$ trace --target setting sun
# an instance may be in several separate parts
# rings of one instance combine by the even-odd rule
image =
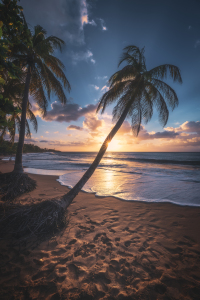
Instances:
[[[108,146],[107,151],[120,151],[122,146],[120,145],[119,144],[118,140],[114,139],[112,141],[108,143]]]

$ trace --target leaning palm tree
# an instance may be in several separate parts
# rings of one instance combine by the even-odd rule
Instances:
[[[67,99],[62,86],[70,91],[70,85],[64,73],[64,65],[58,58],[53,55],[56,48],[58,48],[61,52],[64,41],[54,36],[46,37],[46,31],[40,26],[38,25],[34,27],[34,32],[31,34],[29,43],[25,43],[17,46],[16,54],[13,48],[13,54],[15,59],[14,62],[19,63],[21,67],[26,73],[24,93],[22,103],[22,109],[18,144],[15,162],[14,171],[16,173],[23,173],[22,159],[26,122],[26,114],[29,95],[35,100],[44,114],[45,114],[51,94],[54,93],[62,103],[66,103]]]
[[[182,80],[179,68],[173,65],[167,64],[161,65],[147,71],[144,53],[144,48],[140,49],[135,46],[126,46],[118,65],[118,67],[125,62],[128,64],[112,75],[109,80],[109,89],[101,98],[97,108],[97,112],[101,110],[102,114],[108,105],[117,102],[113,110],[113,119],[116,123],[106,138],[92,164],[79,181],[69,192],[69,193],[63,196],[62,201],[63,207],[67,208],[94,172],[106,151],[109,144],[127,117],[131,119],[133,133],[137,136],[139,133],[142,120],[146,123],[150,120],[153,114],[153,109],[156,108],[159,114],[159,120],[162,125],[165,126],[168,120],[169,112],[168,107],[172,108],[172,111],[178,104],[178,98],[176,93],[168,84],[163,81],[167,76],[168,71],[171,78],[176,82],[182,83]]]
[[[18,223],[18,229],[15,233],[25,237],[28,228],[30,235],[34,234],[38,236],[45,236],[46,232],[62,226],[64,222],[64,216],[67,208],[82,188],[92,175],[97,167],[107,149],[109,143],[117,132],[127,117],[131,117],[133,132],[138,135],[142,121],[147,122],[152,118],[154,106],[158,110],[159,116],[159,120],[164,127],[167,122],[169,113],[168,106],[174,109],[178,104],[178,98],[176,92],[162,79],[166,78],[168,70],[173,81],[182,82],[181,76],[178,67],[168,64],[162,65],[147,71],[144,54],[144,48],[140,49],[135,46],[129,46],[124,48],[124,52],[120,60],[119,65],[125,62],[128,64],[109,78],[109,90],[101,97],[97,109],[97,113],[100,109],[102,114],[107,106],[117,100],[117,102],[113,110],[113,117],[116,123],[106,138],[92,164],[75,186],[65,195],[58,201],[52,200],[43,202],[30,207],[19,207],[12,215],[12,221],[16,229]],[[6,218],[5,221],[4,233],[6,227],[11,224],[11,219]],[[23,214],[23,225],[21,220]]]

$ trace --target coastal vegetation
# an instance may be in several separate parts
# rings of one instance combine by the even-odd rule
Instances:
[[[16,173],[23,173],[22,159],[25,131],[27,107],[29,95],[35,100],[44,116],[48,105],[48,100],[50,100],[52,94],[56,95],[58,100],[65,104],[67,100],[63,87],[68,89],[70,92],[70,85],[65,75],[64,70],[65,68],[61,61],[53,55],[56,49],[62,50],[62,46],[65,44],[64,41],[54,36],[48,36],[45,30],[40,26],[38,25],[34,27],[34,32],[30,34],[30,39],[31,45],[21,44],[19,49],[14,53],[14,57],[18,62],[21,67],[26,69],[26,75],[24,91],[22,102],[22,109],[18,144],[15,162],[14,171]]]
[[[13,121],[8,117],[12,114],[19,113],[20,111],[17,106],[15,106],[12,100],[8,97],[4,91],[11,81],[16,80],[19,84],[22,73],[23,73],[19,66],[16,64],[12,58],[13,52],[13,45],[16,47],[23,42],[28,42],[28,38],[29,32],[24,25],[23,8],[17,4],[16,0],[11,1],[7,0],[3,0],[0,4],[0,11],[1,15],[0,26],[0,130],[3,131],[5,127],[9,129],[13,127]]]
[[[11,155],[15,155],[17,150],[17,143],[14,143],[7,141],[4,140],[0,145],[0,155],[6,155],[4,156]],[[48,152],[52,152],[56,151],[54,149],[40,148],[39,146],[32,144],[24,144],[23,151],[23,153],[37,153]],[[57,151],[55,152],[60,152],[58,151]]]
[[[6,233],[11,225],[15,230],[15,235],[19,236],[26,240],[27,231],[29,236],[37,236],[41,238],[45,236],[46,232],[50,230],[56,230],[64,225],[64,218],[67,208],[71,203],[94,172],[106,151],[109,144],[127,117],[131,117],[132,121],[132,128],[135,135],[138,135],[142,121],[146,123],[152,118],[154,107],[158,111],[160,123],[165,126],[167,122],[169,113],[169,108],[174,109],[178,104],[178,98],[176,93],[168,84],[163,81],[169,73],[170,78],[175,82],[183,83],[179,68],[173,65],[167,64],[161,65],[150,70],[147,70],[145,61],[144,50],[132,45],[125,48],[119,63],[119,67],[124,61],[126,64],[123,68],[112,75],[109,80],[109,89],[101,98],[98,105],[97,110],[103,113],[106,107],[116,101],[116,104],[113,110],[113,117],[116,123],[104,141],[96,157],[91,165],[74,187],[66,194],[61,199],[44,201],[41,203],[33,205],[29,207],[22,206],[17,208],[10,214],[3,218],[2,222],[10,225],[6,227]]]
[[[29,101],[29,96],[37,103],[42,114],[45,115],[47,110],[48,102],[53,94],[56,95],[58,101],[64,104],[68,101],[65,92],[65,88],[69,93],[71,88],[64,72],[65,68],[62,62],[56,57],[54,53],[58,48],[61,52],[65,42],[56,36],[47,36],[47,32],[39,25],[35,26],[32,32],[29,28],[23,14],[23,8],[17,5],[17,0],[9,1],[3,0],[0,9],[4,16],[0,24],[1,29],[0,33],[2,37],[0,47],[3,57],[1,61],[0,76],[0,96],[1,100],[0,115],[0,124],[1,138],[2,140],[7,130],[10,132],[11,140],[14,141],[15,131],[16,125],[18,125],[19,137],[15,159],[14,171],[6,175],[6,179],[8,190],[7,197],[13,197],[10,188],[13,182],[17,182],[18,193],[15,196],[25,191],[22,186],[26,180],[29,187],[35,188],[35,183],[28,175],[23,173],[22,157],[25,135],[29,137],[31,136],[29,125],[27,121],[28,117],[32,122],[36,131],[37,129],[37,121],[31,109],[31,105]],[[11,93],[6,93],[9,85],[13,86]]]
[[[14,79],[9,77],[8,74],[3,74],[4,80],[4,84],[2,93],[3,99],[7,99],[9,100],[8,104],[12,110],[13,111],[9,110],[8,109],[9,115],[6,116],[6,122],[2,123],[1,122],[1,127],[0,142],[2,142],[7,133],[9,133],[10,139],[10,140],[13,144],[15,138],[16,130],[20,130],[22,103],[21,99],[23,98],[24,86],[23,82],[17,78]],[[25,134],[27,138],[31,138],[31,133],[29,124],[28,119],[32,124],[34,129],[37,133],[38,125],[37,120],[31,108],[33,108],[32,107],[29,101],[27,107],[27,119],[25,125]],[[5,104],[4,102],[0,104],[0,107],[5,108]],[[14,108],[13,110],[12,108],[13,106]]]

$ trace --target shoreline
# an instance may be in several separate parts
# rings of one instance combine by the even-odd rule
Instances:
[[[69,223],[65,231],[43,242],[34,249],[28,249],[23,251],[16,247],[9,247],[3,241],[0,248],[1,260],[0,293],[1,299],[10,299],[11,296],[25,300],[28,296],[32,299],[79,299],[85,295],[86,299],[138,299],[192,299],[198,299],[200,291],[200,208],[176,205],[169,203],[148,203],[119,200],[113,197],[105,197],[101,198],[86,192],[80,192],[68,208]],[[37,181],[37,188],[33,191],[19,197],[15,203],[32,204],[43,200],[55,198],[57,199],[70,190],[65,186],[61,186],[57,180],[58,176],[29,174],[29,176]],[[0,162],[0,172],[12,172],[13,162]]]
[[[119,201],[131,202],[142,203],[152,203],[170,204],[179,206],[184,207],[189,207],[200,208],[200,204],[192,204],[184,203],[182,204],[178,202],[174,202],[166,199],[166,200],[159,201],[161,200],[154,201],[156,200],[151,201],[149,200],[129,200],[121,198],[116,196],[110,195],[99,195],[95,192],[86,191],[83,189],[82,188],[81,193],[86,193],[94,195],[97,198],[101,198],[99,199],[110,197],[115,199]],[[68,190],[72,188],[72,187],[61,183],[59,180],[59,177],[64,174],[60,174],[58,175],[46,174],[42,174],[32,173],[26,172],[32,179],[31,175],[36,176],[54,176],[54,178],[59,184],[59,186],[66,187]],[[0,168],[1,166],[1,162],[5,163],[9,163],[9,167],[8,167],[10,171],[8,172],[12,171],[12,164],[14,167],[14,161],[7,161],[9,160],[4,161],[0,160]],[[66,173],[75,172],[77,171],[65,170],[64,171],[58,170],[53,170],[53,171],[57,171],[61,173]],[[32,178],[37,181],[37,177]],[[23,168],[26,169],[33,169],[31,168]],[[35,169],[38,170],[43,170],[41,169]],[[50,173],[52,170],[49,170]]]

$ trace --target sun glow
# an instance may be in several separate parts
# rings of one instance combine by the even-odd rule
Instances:
[[[107,151],[120,151],[120,150],[122,146],[120,144],[119,146],[119,141],[114,139],[113,141],[112,139],[112,141],[108,143],[108,146]]]

